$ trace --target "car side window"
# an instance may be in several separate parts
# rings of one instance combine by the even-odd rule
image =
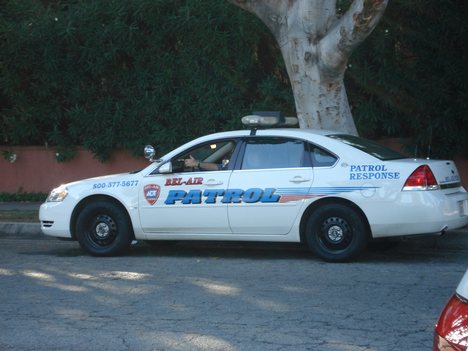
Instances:
[[[293,168],[300,167],[306,167],[307,163],[305,159],[304,142],[297,140],[287,138],[275,137],[270,137],[266,138],[262,137],[257,137],[246,140],[243,160],[240,168],[244,170],[257,169]]]
[[[309,148],[310,158],[311,158],[313,167],[330,167],[334,165],[337,161],[337,157],[329,152],[323,149],[311,144],[309,144]]]
[[[235,149],[236,143],[234,140],[224,140],[220,141],[215,141],[197,146],[189,151],[177,156],[172,160],[173,172],[179,173],[182,172],[203,171],[224,170],[228,169],[232,155]]]

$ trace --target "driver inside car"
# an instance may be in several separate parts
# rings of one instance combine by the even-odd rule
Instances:
[[[203,162],[196,159],[191,155],[190,156],[190,157],[184,160],[184,163],[185,167],[196,168],[200,169],[201,170],[216,171],[221,170],[224,168],[223,164],[219,164],[208,162]],[[227,161],[226,164],[227,166]]]

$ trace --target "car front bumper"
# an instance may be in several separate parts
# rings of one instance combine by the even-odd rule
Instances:
[[[41,225],[41,231],[46,235],[55,237],[68,238],[72,237],[70,230],[70,226],[71,212],[69,208],[65,202],[47,202],[43,203],[40,207],[39,214],[39,218]]]

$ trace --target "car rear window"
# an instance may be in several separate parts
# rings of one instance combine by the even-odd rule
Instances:
[[[263,137],[256,137],[246,141],[245,152],[241,169],[259,169],[282,168],[288,168],[303,167],[304,159],[304,143],[301,141],[292,139],[276,137],[271,137],[267,138]]]
[[[384,161],[389,160],[402,159],[407,157],[401,153],[386,147],[376,142],[359,137],[351,135],[341,134],[332,134],[327,136],[329,137],[338,140],[346,144],[356,148],[362,151],[379,159]]]

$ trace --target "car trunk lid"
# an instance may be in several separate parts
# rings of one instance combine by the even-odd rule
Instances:
[[[445,160],[427,160],[427,163],[434,175],[441,190],[442,189],[458,189],[461,185],[460,177],[456,166],[453,161]]]

